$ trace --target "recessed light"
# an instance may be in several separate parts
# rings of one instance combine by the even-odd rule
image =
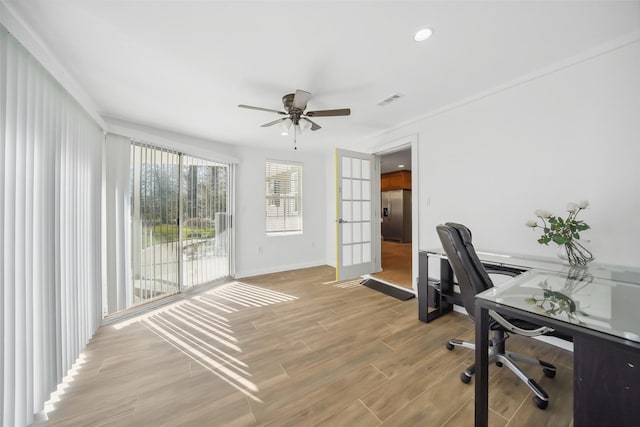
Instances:
[[[404,164],[400,164],[399,163],[398,168],[403,168],[406,166]]]
[[[414,40],[419,42],[424,41],[431,37],[435,31],[431,28],[425,28],[416,32],[415,37],[414,35]]]

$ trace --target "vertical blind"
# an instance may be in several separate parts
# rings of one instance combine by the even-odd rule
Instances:
[[[230,268],[228,220],[229,190],[230,182],[229,165],[197,158],[118,135],[107,134],[105,146],[105,208],[106,276],[103,301],[103,314],[110,315],[162,297],[178,293],[187,288],[208,283],[229,276]]]
[[[111,313],[128,308],[131,304],[132,297],[130,285],[130,265],[128,261],[130,252],[129,232],[131,219],[130,192],[130,138],[111,134],[107,134],[105,138],[104,162],[105,190],[105,233],[103,237],[105,244],[105,292],[103,292],[103,314]]]
[[[266,161],[266,233],[293,232],[302,232],[302,165],[298,163],[289,163],[270,161]]]
[[[130,219],[131,229],[132,256],[118,264],[123,265],[130,260],[132,268],[131,289],[132,298],[128,307],[146,302],[164,296],[179,293],[179,250],[178,246],[179,234],[178,222],[179,212],[179,191],[180,155],[176,152],[141,143],[132,143],[130,147],[130,168],[131,208],[128,213]]]
[[[182,170],[182,237],[183,247],[182,256],[183,286],[187,288],[208,283],[221,278],[229,276],[229,202],[229,165],[183,155]]]
[[[43,410],[44,403],[77,358],[101,321],[99,284],[101,279],[100,262],[101,169],[102,131],[75,101],[19,43],[4,27],[0,26],[0,337],[0,423],[5,426],[22,426],[33,422],[33,415]]]

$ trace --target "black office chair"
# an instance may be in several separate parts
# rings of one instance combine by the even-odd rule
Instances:
[[[477,255],[473,246],[470,231],[465,225],[453,223],[436,226],[437,232],[456,278],[460,289],[464,306],[470,317],[474,318],[475,310],[475,295],[492,287],[493,283]],[[490,328],[494,333],[490,341],[489,356],[489,363],[494,363],[498,366],[506,366],[536,394],[533,398],[534,402],[540,409],[544,409],[548,406],[549,396],[533,379],[529,378],[513,361],[517,361],[542,366],[544,375],[551,378],[555,377],[556,371],[555,366],[537,359],[505,350],[505,332],[509,332],[530,337],[539,335],[552,334],[553,329],[537,325],[521,320],[502,316],[490,310],[491,321]],[[445,346],[451,351],[455,346],[459,346],[475,350],[475,344],[452,338]],[[475,370],[475,365],[472,365],[459,375],[463,383],[469,383]]]

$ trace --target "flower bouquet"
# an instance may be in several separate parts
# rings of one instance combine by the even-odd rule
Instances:
[[[539,228],[543,230],[543,233],[538,240],[538,243],[547,245],[552,241],[566,250],[566,256],[570,265],[575,266],[583,266],[594,258],[592,253],[588,250],[579,242],[580,236],[580,232],[590,229],[590,226],[583,221],[577,219],[578,214],[589,206],[589,202],[585,200],[578,203],[569,203],[567,207],[568,214],[566,218],[554,215],[550,212],[543,210],[537,210],[533,213],[540,219],[540,224],[536,221],[527,221],[526,225],[534,229]]]

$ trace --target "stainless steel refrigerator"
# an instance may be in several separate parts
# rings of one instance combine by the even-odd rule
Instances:
[[[405,243],[411,242],[411,190],[390,190],[381,192],[381,208],[382,216],[381,233],[384,240]]]

